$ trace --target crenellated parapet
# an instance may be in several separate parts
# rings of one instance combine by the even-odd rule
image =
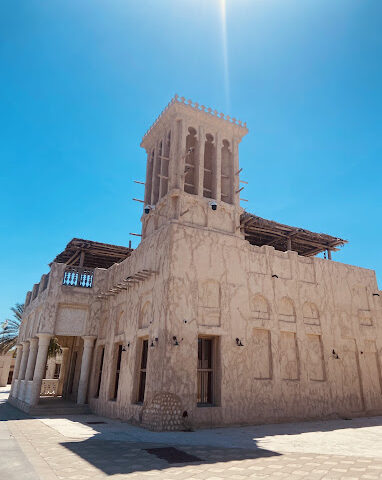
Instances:
[[[218,110],[207,107],[184,97],[176,94],[174,96],[162,111],[151,126],[144,134],[142,143],[145,139],[160,121],[173,104],[181,104],[198,112],[204,113],[214,118],[225,121],[237,126],[241,127],[247,131],[244,133],[248,133],[247,127],[247,123],[218,111]]]

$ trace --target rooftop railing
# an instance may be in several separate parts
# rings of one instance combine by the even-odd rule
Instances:
[[[94,270],[89,268],[73,266],[67,266],[65,270],[62,284],[68,286],[80,287],[87,288],[91,288],[93,285]]]

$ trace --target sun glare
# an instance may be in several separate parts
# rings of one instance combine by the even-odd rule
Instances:
[[[230,106],[229,83],[229,78],[228,59],[227,36],[226,10],[226,0],[220,0],[220,7],[222,30],[222,39],[223,57],[224,77],[224,81],[225,97],[227,113],[231,112],[230,111]]]

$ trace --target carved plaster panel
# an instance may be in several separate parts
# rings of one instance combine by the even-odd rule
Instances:
[[[85,329],[86,321],[88,314],[88,309],[81,306],[70,306],[60,305],[58,309],[56,322],[55,325],[55,335],[63,335],[78,336],[83,334]]]

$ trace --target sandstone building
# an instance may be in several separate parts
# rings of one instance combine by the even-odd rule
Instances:
[[[5,354],[0,354],[0,387],[6,386],[6,385],[11,383],[12,381],[14,367],[15,361],[13,354],[13,352],[9,352]]]
[[[50,272],[27,295],[10,399],[12,404],[32,413],[41,409],[41,395],[46,392],[83,405],[100,414],[125,419],[156,430],[316,418],[381,414],[382,294],[378,289],[374,271],[334,262],[331,253],[346,242],[342,239],[276,223],[245,212],[240,206],[241,181],[238,148],[248,129],[242,122],[175,96],[143,138],[141,146],[147,151],[147,162],[141,244],[135,249],[78,239],[73,239],[51,264]],[[61,368],[57,379],[45,379],[48,342],[55,335],[63,348]],[[317,253],[326,251],[327,259],[315,257]]]

